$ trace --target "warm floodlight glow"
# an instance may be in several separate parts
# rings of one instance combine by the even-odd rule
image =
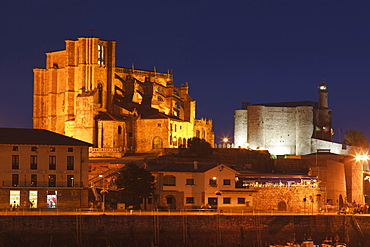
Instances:
[[[218,178],[216,177],[211,178],[214,180],[215,180]]]
[[[369,159],[368,155],[356,155],[355,158],[356,161],[364,161],[369,160]]]
[[[226,137],[224,137],[223,140],[224,143],[226,143],[230,140]]]

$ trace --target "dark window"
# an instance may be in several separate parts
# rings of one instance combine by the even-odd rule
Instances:
[[[120,126],[118,126],[118,134],[122,134],[122,127]]]
[[[223,200],[223,204],[231,204],[231,198],[229,197],[224,197]]]
[[[158,123],[158,127],[161,127],[161,123]]]
[[[74,175],[67,175],[67,187],[74,187]]]
[[[35,155],[31,155],[30,160],[30,169],[33,170],[37,170],[37,156]]]
[[[163,185],[166,186],[176,186],[176,178],[174,176],[170,175],[166,176],[164,176],[163,179]]]
[[[74,156],[67,156],[67,170],[74,170]]]
[[[49,184],[48,182],[49,187],[56,187],[56,175],[49,175]]]
[[[147,200],[148,205],[149,204],[153,204],[153,198],[151,197],[150,196]]]
[[[167,204],[173,204],[173,198],[171,197],[166,197]]]
[[[186,197],[186,204],[194,204],[194,197]]]
[[[12,174],[12,186],[15,187],[19,186],[19,174]]]
[[[56,156],[49,156],[49,170],[56,170]]]
[[[19,155],[12,155],[12,169],[19,169]]]
[[[13,146],[13,150],[12,148],[13,151],[18,151],[18,146]]]
[[[31,174],[31,187],[37,187],[37,174]]]
[[[231,180],[229,179],[224,179],[223,182],[224,180],[224,185],[231,185]]]
[[[31,149],[31,151],[36,151],[34,152],[38,151],[38,148],[34,146],[32,146]]]
[[[194,179],[186,179],[186,185],[194,185]]]
[[[212,187],[217,187],[217,179],[216,178],[212,178],[210,179],[209,180],[209,185]]]
[[[217,198],[209,197],[208,200],[208,204],[212,206],[213,205],[217,205],[218,203],[218,202]]]
[[[73,147],[68,147],[68,152],[73,152]]]
[[[50,152],[55,152],[56,150],[56,148],[54,147],[50,147]]]
[[[132,132],[129,132],[128,135],[128,137],[132,137],[133,136]]]
[[[238,198],[238,204],[245,204],[245,198]]]

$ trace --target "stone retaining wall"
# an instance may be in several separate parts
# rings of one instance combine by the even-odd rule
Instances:
[[[295,216],[287,215],[283,216],[219,215],[175,215],[171,216],[159,215],[98,215],[34,216],[0,216],[0,246],[79,246],[123,246],[127,247],[168,246],[174,247],[179,246],[267,246],[271,243],[284,243],[295,238],[299,242],[308,237],[312,237],[318,245],[327,237],[335,238],[337,235],[341,241],[347,240],[347,246],[351,247],[358,246],[370,246],[370,217],[365,216],[339,215],[329,215]]]

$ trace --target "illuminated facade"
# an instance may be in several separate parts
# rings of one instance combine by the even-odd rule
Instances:
[[[162,166],[160,170],[153,168],[152,173],[156,178],[156,190],[153,202],[149,207],[158,208],[165,207],[171,209],[214,208],[221,209],[252,211],[253,210],[273,210],[295,212],[301,212],[309,208],[316,212],[318,209],[320,202],[307,200],[307,203],[302,200],[304,198],[316,197],[319,192],[319,184],[315,182],[315,177],[310,177],[306,175],[272,174],[258,174],[238,169],[236,170],[226,165],[201,165],[196,163],[194,164],[181,164]]]
[[[319,102],[303,101],[295,102],[273,103],[248,105],[244,105],[242,110],[235,110],[235,115],[234,124],[235,128],[234,137],[235,147],[267,150],[274,155],[303,155],[312,153],[319,149],[330,149],[333,153],[344,154],[341,144],[332,143],[332,112],[328,107],[328,92],[323,81],[319,88]]]
[[[0,128],[0,159],[3,165],[0,174],[1,185],[0,192],[0,208],[18,207],[26,209],[31,208],[79,208],[88,206],[88,149],[91,145],[87,143],[55,133],[46,130],[32,129]]]
[[[202,119],[196,120],[196,102],[188,95],[188,83],[183,84],[179,87],[174,86],[172,72],[162,73],[155,71],[138,70],[133,67],[129,68],[116,67],[116,42],[102,40],[98,38],[80,38],[76,40],[66,40],[66,50],[47,53],[46,69],[34,68],[34,110],[33,114],[34,128],[49,130],[91,143],[95,146],[90,149],[90,157],[121,157],[125,152],[136,153],[159,152],[163,148],[179,147],[186,144],[187,139],[197,136],[204,139],[213,145],[214,139],[211,120]]]

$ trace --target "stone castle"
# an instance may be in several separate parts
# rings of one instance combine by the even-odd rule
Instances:
[[[151,152],[158,153],[164,148],[175,148],[186,145],[189,138],[196,137],[202,138],[213,145],[214,141],[214,134],[212,128],[212,120],[196,119],[196,101],[192,100],[188,92],[188,83],[182,84],[179,88],[174,85],[172,72],[162,73],[155,71],[138,70],[134,68],[116,67],[116,42],[102,40],[95,37],[82,37],[77,40],[66,40],[66,50],[47,53],[46,68],[34,68],[34,92],[33,127],[39,129],[45,129],[69,136],[87,142],[91,143],[95,146],[90,149],[90,157],[121,157],[126,153],[146,153]]]
[[[342,149],[342,145],[332,142],[332,112],[328,107],[328,93],[325,82],[323,80],[319,88],[319,102],[305,101],[276,103],[256,104],[251,105],[247,103],[243,103],[243,109],[235,111],[234,128],[234,137],[235,147],[249,148],[254,149],[263,149],[267,150],[274,155],[303,155],[313,153],[320,149],[326,149],[333,153],[340,154],[346,154]]]

